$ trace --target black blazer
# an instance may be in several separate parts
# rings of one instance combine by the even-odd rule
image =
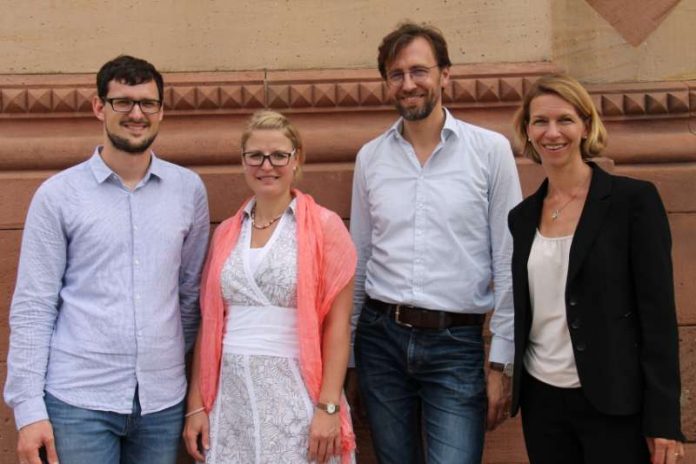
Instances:
[[[611,175],[590,162],[593,171],[589,192],[572,241],[565,292],[565,309],[576,364],[583,392],[594,407],[603,413],[613,415],[642,414],[645,436],[683,440],[680,424],[680,377],[678,355],[678,336],[674,297],[671,255],[671,237],[666,213],[655,186],[649,182]],[[528,283],[527,262],[549,183],[545,179],[539,190],[510,211],[508,222],[514,241],[512,267],[515,313],[515,351],[512,414],[516,414],[519,406],[521,372],[532,319]]]

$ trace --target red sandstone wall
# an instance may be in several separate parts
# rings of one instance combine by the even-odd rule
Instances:
[[[235,211],[248,192],[241,176],[238,143],[244,120],[257,108],[269,107],[288,113],[303,133],[308,151],[308,164],[300,187],[348,220],[353,159],[361,144],[385,130],[396,117],[385,97],[385,89],[376,72],[357,70],[332,71],[175,74],[164,77],[168,83],[165,120],[155,149],[162,157],[193,168],[202,175],[209,192],[212,222],[217,223]],[[696,255],[696,242],[691,237],[696,231],[696,81],[595,86],[590,89],[611,134],[604,164],[616,172],[655,181],[668,210],[674,241],[673,251],[682,355],[684,430],[690,440],[696,440]],[[0,76],[0,304],[0,382],[4,383],[8,334],[7,314],[14,283],[22,229],[28,203],[37,186],[52,173],[86,159],[100,139],[100,126],[90,113],[89,101],[94,92],[93,76]],[[446,90],[447,106],[460,118],[512,136],[510,120],[526,88],[536,76],[555,68],[547,64],[460,66],[453,68],[451,84]],[[504,464],[526,463],[518,420],[512,420],[488,436],[484,462]],[[11,411],[0,405],[0,462],[14,462],[15,434]],[[525,195],[533,191],[543,177],[539,168],[526,160],[517,159]],[[362,450],[360,462],[372,462],[365,428],[357,424]],[[696,462],[696,445],[686,462]]]

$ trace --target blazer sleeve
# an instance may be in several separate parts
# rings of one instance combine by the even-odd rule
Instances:
[[[671,253],[671,236],[666,212],[654,184],[641,182],[633,198],[630,225],[630,247],[631,269],[641,333],[640,355],[645,385],[643,411],[643,429],[646,436],[683,440],[680,423],[680,392],[679,341],[675,305]]]

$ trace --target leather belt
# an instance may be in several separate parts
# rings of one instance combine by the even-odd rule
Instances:
[[[482,326],[485,319],[485,314],[458,313],[428,309],[407,305],[386,303],[366,296],[365,303],[375,310],[385,313],[398,324],[405,327],[419,329],[441,330],[452,327],[461,326]]]

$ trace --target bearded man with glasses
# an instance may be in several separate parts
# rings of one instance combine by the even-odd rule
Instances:
[[[451,65],[444,36],[434,28],[406,23],[386,36],[379,48],[378,67],[401,118],[383,134],[362,147],[355,162],[350,229],[358,254],[354,301],[355,357],[359,387],[366,407],[377,457],[381,463],[409,464],[421,462],[425,455],[427,463],[480,463],[485,428],[492,429],[504,420],[509,409],[511,364],[513,359],[513,309],[510,262],[512,245],[506,222],[508,211],[521,200],[521,190],[510,143],[501,135],[456,119],[442,104],[443,89],[449,85]],[[494,309],[489,326],[493,334],[489,358],[491,370],[485,380],[482,328],[486,313]]]
[[[32,200],[25,224],[16,286],[10,313],[11,332],[5,400],[12,407],[19,432],[17,450],[20,464],[37,464],[41,462],[79,464],[174,464],[183,423],[186,383],[184,353],[193,346],[199,322],[199,280],[210,231],[206,191],[200,178],[193,172],[157,158],[149,148],[155,139],[163,116],[163,78],[150,62],[125,55],[105,63],[97,75],[97,93],[92,102],[94,115],[103,123],[103,142],[87,160],[52,177],[41,185]]]

